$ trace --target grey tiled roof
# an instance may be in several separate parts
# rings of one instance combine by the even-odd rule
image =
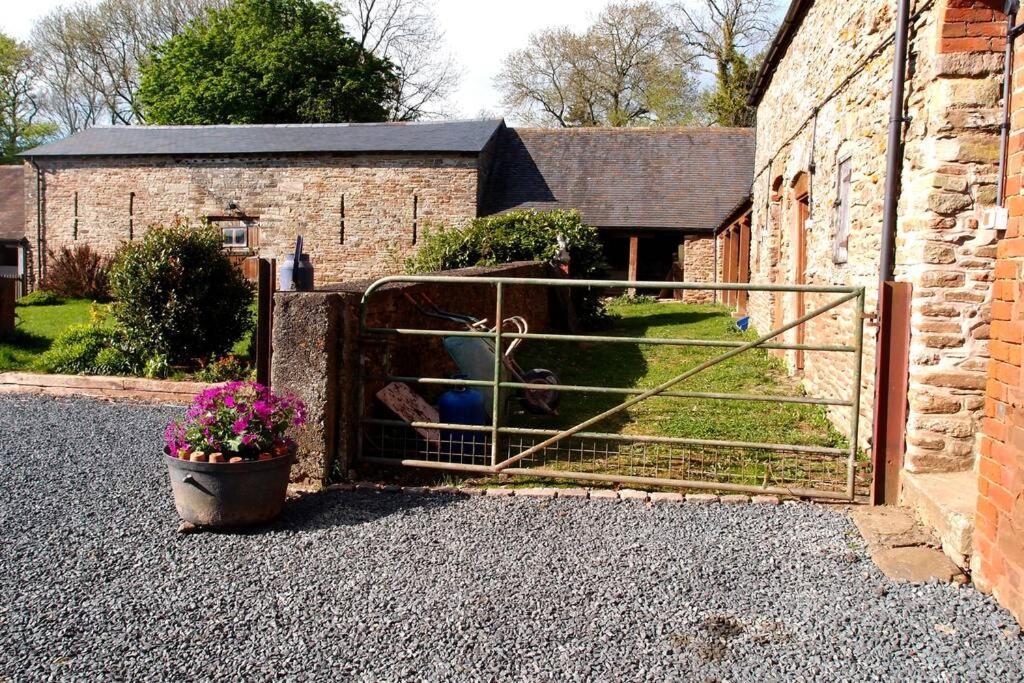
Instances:
[[[503,130],[484,208],[485,213],[498,213],[518,208],[579,209],[586,224],[604,228],[680,229],[694,231],[714,230],[751,191],[754,158],[753,130],[729,128],[651,129],[508,129]]]
[[[68,138],[29,150],[22,156],[177,155],[213,155],[334,152],[341,153],[463,152],[479,153],[502,123],[501,119],[418,123],[318,124],[191,126],[126,126],[89,128]]]
[[[0,240],[22,239],[25,235],[25,190],[24,186],[25,172],[22,164],[14,165],[0,165]]]

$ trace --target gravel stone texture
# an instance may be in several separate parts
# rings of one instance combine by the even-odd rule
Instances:
[[[913,680],[1020,681],[1024,667],[1024,642],[1010,615],[970,587],[898,584],[886,580],[870,562],[852,524],[841,511],[827,506],[609,505],[598,501],[344,491],[305,496],[289,503],[281,520],[259,531],[179,535],[159,446],[163,424],[180,409],[74,399],[2,396],[0,408],[0,680],[404,680],[529,681],[638,680]]]

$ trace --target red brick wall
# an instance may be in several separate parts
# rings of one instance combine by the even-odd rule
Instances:
[[[1012,101],[1012,129],[1008,163],[1007,202],[1009,217],[1006,231],[998,246],[994,275],[990,353],[985,414],[978,466],[979,493],[974,540],[976,556],[973,561],[974,578],[980,588],[992,591],[999,601],[1024,623],[1024,376],[1022,372],[1022,339],[1024,335],[1024,196],[1021,192],[1021,172],[1024,159],[1024,70],[1023,41],[1018,40]]]
[[[942,19],[942,36],[939,48],[940,53],[1001,51],[1005,49],[1005,38],[1006,18],[1002,11],[1003,0],[948,0]]]

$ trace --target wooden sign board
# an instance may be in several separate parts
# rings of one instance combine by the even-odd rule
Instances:
[[[437,411],[421,397],[412,391],[407,384],[397,382],[393,382],[376,393],[378,399],[397,415],[407,422],[426,422],[437,423],[440,419]],[[440,433],[438,429],[414,427],[415,431],[421,435],[427,442],[436,447],[440,446]]]

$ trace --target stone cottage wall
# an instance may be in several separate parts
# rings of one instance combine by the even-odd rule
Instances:
[[[686,282],[709,283],[715,281],[714,266],[714,259],[715,239],[709,235],[685,235],[683,246],[683,278]],[[714,292],[709,290],[688,290],[683,293],[682,300],[688,303],[711,303],[714,298]]]
[[[907,89],[907,125],[897,241],[897,279],[914,283],[910,401],[905,465],[916,472],[966,469],[972,465],[987,355],[988,285],[992,264],[994,231],[986,228],[994,202],[1002,44],[998,34],[1002,15],[978,6],[999,4],[950,0],[933,2],[914,1]],[[811,220],[806,227],[807,284],[867,287],[867,314],[875,312],[885,176],[886,141],[891,84],[895,4],[894,0],[817,0],[807,13],[761,102],[758,113],[751,265],[753,282],[795,282],[796,205],[793,185],[806,183]],[[848,365],[827,354],[807,353],[803,381],[810,394],[844,397],[852,380]],[[848,261],[836,264],[834,254],[837,223],[837,167],[847,157],[852,164]],[[754,293],[748,308],[759,330],[796,317],[793,294]],[[852,308],[822,317],[807,326],[806,338],[817,343],[850,340]],[[875,327],[866,326],[861,413],[869,421],[873,396]],[[808,295],[807,310],[824,302],[824,296]],[[973,40],[951,42],[947,35],[970,33]],[[846,412],[836,412],[834,422],[846,429]],[[867,446],[871,430],[863,429],[862,445]]]
[[[302,233],[317,269],[318,284],[401,272],[405,258],[414,252],[414,220],[417,238],[432,224],[458,225],[477,216],[478,169],[476,155],[314,155],[230,158],[111,157],[38,160],[44,171],[44,231],[48,250],[56,251],[66,245],[87,244],[109,255],[124,241],[141,236],[150,225],[170,222],[178,216],[191,219],[238,214],[259,219],[259,254],[272,258],[293,251],[295,236]],[[27,165],[31,191],[27,224],[30,234],[35,235],[34,171]],[[238,207],[228,211],[229,201]]]

